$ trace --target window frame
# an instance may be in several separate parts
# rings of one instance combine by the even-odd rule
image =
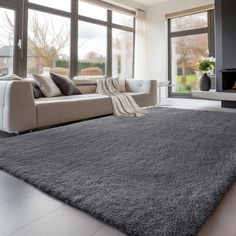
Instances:
[[[78,22],[82,21],[99,25],[107,26],[107,56],[106,69],[107,67],[106,76],[112,76],[112,28],[120,29],[126,31],[132,32],[134,40],[133,45],[133,74],[134,76],[135,44],[135,12],[127,9],[104,2],[100,0],[86,0],[92,4],[93,4],[107,8],[107,21],[104,21],[84,16],[78,14],[79,12],[79,0],[71,0],[71,10],[70,12],[57,9],[29,2],[29,0],[12,0],[10,4],[8,0],[0,0],[0,4],[9,8],[16,9],[20,9],[17,12],[17,16],[18,22],[16,26],[17,33],[16,36],[16,43],[20,38],[22,41],[22,50],[17,50],[16,66],[13,72],[19,75],[25,77],[27,76],[27,61],[28,27],[28,9],[35,10],[41,12],[60,16],[65,17],[70,19],[70,62],[70,77],[72,78],[78,74]],[[133,27],[128,27],[112,23],[112,14],[113,10],[118,11],[124,14],[129,14],[134,16],[134,23]]]
[[[209,56],[211,56],[215,57],[215,32],[214,21],[215,23],[214,14],[214,10],[206,10],[201,12],[207,12],[207,17],[208,23],[207,27],[200,28],[194,29],[171,32],[171,21],[173,18],[168,19],[168,81],[171,81],[171,85],[173,81],[172,74],[172,46],[171,42],[172,38],[180,37],[197,35],[202,34],[207,34],[208,36],[208,40]],[[170,97],[183,98],[192,98],[192,93],[181,93],[173,92],[171,87],[172,86],[168,87],[168,96]],[[187,15],[194,15],[197,13],[191,13]],[[177,18],[182,16],[178,16],[175,18]]]
[[[70,59],[69,64],[70,62],[69,71],[69,77],[71,74],[71,53],[73,52],[71,44],[72,39],[71,34],[72,36],[72,31],[71,27],[72,27],[71,21],[72,23],[72,18],[68,15],[72,13],[70,13],[55,9],[53,9],[43,6],[32,3],[28,3],[27,12],[27,20],[25,26],[26,30],[25,35],[27,35],[25,38],[26,38],[26,40],[25,44],[26,50],[24,51],[25,59],[25,63],[26,63],[23,77],[27,77],[28,73],[28,67],[27,69],[28,64],[28,28],[29,10],[31,10],[36,11],[42,13],[50,14],[56,16],[63,17],[69,19],[70,23],[70,41],[69,39],[70,45],[70,56],[69,54]],[[63,12],[63,14],[60,13]],[[27,28],[26,26],[27,24]]]
[[[18,40],[21,39],[22,39],[22,21],[23,23],[22,14],[23,16],[22,6],[20,2],[16,0],[13,0],[10,4],[8,0],[1,0],[0,3],[0,7],[15,11],[15,20],[14,24],[15,28],[14,35],[14,49],[13,68],[13,72],[19,72],[19,74],[22,74],[23,72],[22,70],[24,65],[22,60],[23,58],[23,47],[21,50],[18,46]]]
[[[133,27],[129,27],[116,24],[115,25],[112,21],[112,16],[113,10],[109,9],[107,9],[107,21],[104,21],[80,15],[77,14],[77,23],[76,27],[78,30],[78,21],[82,21],[99,25],[106,26],[107,28],[107,59],[106,66],[107,70],[106,72],[106,76],[111,77],[112,75],[112,29],[119,29],[125,31],[132,32],[133,34],[133,69],[132,67],[133,72],[132,73],[134,78],[134,68],[135,62],[134,64],[135,56],[135,23],[136,21],[134,16],[134,22]],[[75,66],[77,69],[75,74],[72,73],[73,76],[77,75],[78,71],[78,67],[76,66]],[[76,53],[78,56],[78,43],[75,48],[76,48]],[[77,33],[77,44],[78,42],[78,31]],[[126,12],[124,8],[124,10],[124,15]],[[121,11],[120,8],[119,6],[119,11]],[[74,0],[78,2],[79,0]],[[77,10],[78,13],[78,7],[76,10]]]

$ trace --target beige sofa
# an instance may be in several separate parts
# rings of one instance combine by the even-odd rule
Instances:
[[[30,83],[26,81],[0,81],[0,130],[10,133],[16,133],[60,124],[70,122],[77,121],[100,116],[109,115],[113,113],[111,100],[108,96],[96,94],[96,93],[71,96],[64,96],[49,98],[34,99]],[[148,106],[152,106],[157,104],[157,86],[156,81],[146,80],[131,80],[125,80],[125,86],[128,93],[130,93],[138,104],[143,107]]]

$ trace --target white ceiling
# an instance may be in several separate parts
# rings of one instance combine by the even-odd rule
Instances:
[[[171,0],[132,0],[134,1],[144,5],[149,6],[164,2],[169,1]]]

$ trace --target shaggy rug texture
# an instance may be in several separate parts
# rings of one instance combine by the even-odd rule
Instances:
[[[0,132],[0,139],[1,139],[17,136],[15,134],[11,134],[1,131]]]
[[[144,236],[185,236],[196,235],[206,219],[214,209],[222,198],[224,194],[236,178],[236,114],[216,112],[170,109],[152,109],[148,115],[140,118],[123,118],[107,117],[25,135],[1,140],[0,145],[0,168],[28,182],[49,194],[92,215],[100,220],[112,225],[129,235]]]

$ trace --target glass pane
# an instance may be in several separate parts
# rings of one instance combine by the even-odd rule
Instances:
[[[57,1],[53,0],[29,0],[29,2],[36,4],[41,5],[52,8],[69,12],[71,11],[71,1],[69,0],[61,0]]]
[[[15,23],[15,13],[13,10],[3,9],[5,8],[0,8],[0,26],[1,24],[0,31],[0,75],[5,74],[13,73],[13,68],[14,48],[14,43],[15,37],[14,33]]]
[[[104,8],[82,1],[79,1],[79,15],[80,15],[104,21],[107,21],[107,10]]]
[[[107,27],[98,25],[81,21],[79,21],[78,29],[79,33],[78,38],[78,75],[85,76],[101,76],[106,74],[106,68],[107,46]]]
[[[117,76],[124,79],[127,78],[132,78],[133,76],[133,33],[116,29],[113,29],[112,35],[113,35],[112,56],[112,73],[113,77],[117,77]]]
[[[112,20],[114,24],[122,25],[125,26],[129,27],[133,27],[134,23],[134,18],[135,17],[131,16],[117,12],[113,11],[112,16]]]
[[[207,12],[204,12],[200,13],[177,18],[171,19],[171,31],[174,32],[182,31],[186,30],[190,30],[194,29],[203,28],[208,26],[208,17]]]
[[[172,83],[178,85],[175,87],[173,87],[173,92],[182,93],[190,93],[192,89],[198,89],[198,79],[200,75],[198,70],[198,66],[197,64],[199,60],[203,57],[208,57],[208,34],[197,34],[199,35],[184,36],[182,37],[172,38],[171,42],[172,52],[171,59],[172,57]]]
[[[32,10],[29,10],[28,27],[28,48],[27,52],[28,56],[27,61],[27,70],[28,74],[37,73],[35,74],[47,73],[50,71],[63,75],[69,75],[70,53],[70,20],[67,18],[55,15],[40,12]]]

